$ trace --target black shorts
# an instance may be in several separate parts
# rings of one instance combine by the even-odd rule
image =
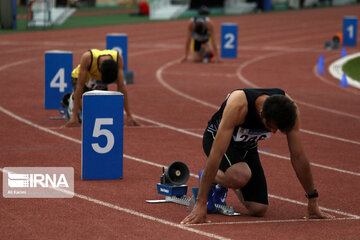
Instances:
[[[194,50],[195,52],[199,52],[201,48],[201,45],[207,43],[208,41],[209,40],[204,41],[200,41],[194,40]]]
[[[250,149],[239,148],[234,141],[231,141],[227,150],[224,156],[221,161],[219,168],[221,170],[224,172],[231,166],[237,163],[242,162],[247,163],[251,171],[252,175],[249,181],[241,190],[243,196],[245,201],[250,201],[268,205],[268,196],[267,185],[265,176],[260,160],[258,152],[257,147]],[[210,152],[215,136],[216,135],[205,130],[203,137],[203,149],[206,155],[209,156]]]
[[[94,87],[96,88],[90,88],[86,86],[84,86],[83,93],[88,92],[86,91],[97,90],[106,90],[106,91],[108,90],[107,86],[103,87],[105,86],[102,86],[98,88]],[[75,92],[77,84],[78,78],[73,78],[72,76],[71,80],[72,84],[72,88],[73,92]]]

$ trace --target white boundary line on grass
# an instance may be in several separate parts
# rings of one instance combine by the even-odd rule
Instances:
[[[360,53],[356,53],[351,55],[345,56],[335,61],[331,64],[330,65],[328,69],[330,73],[333,77],[338,79],[341,80],[343,75],[342,67],[347,61],[360,56]],[[346,76],[349,85],[350,85],[357,88],[360,88],[360,82],[355,80],[348,76]]]

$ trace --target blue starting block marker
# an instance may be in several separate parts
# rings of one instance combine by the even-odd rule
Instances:
[[[71,76],[73,65],[73,56],[72,52],[64,51],[52,50],[54,51],[46,51],[45,54],[45,109],[59,109],[60,107],[61,100],[64,94],[72,91]]]
[[[128,39],[127,34],[112,33],[106,35],[106,49],[111,50],[115,50],[119,52],[123,59],[124,70],[126,71],[127,69],[127,58],[128,54],[127,53]]]
[[[187,185],[178,185],[180,186],[172,185],[168,185],[159,183],[157,184],[157,188],[158,194],[159,194],[167,196],[182,196],[187,194]]]
[[[357,17],[344,17],[343,20],[343,46],[356,46],[357,44],[357,27],[358,21]]]
[[[82,180],[118,179],[123,177],[123,107],[124,97],[120,92],[95,90],[83,93],[83,116],[82,139]]]
[[[128,63],[127,59],[128,53],[128,39],[127,34],[113,33],[109,34],[107,34],[106,39],[106,49],[118,51],[120,55],[121,55],[123,59],[124,71],[124,80],[126,84],[133,84],[134,82],[134,75],[133,71],[129,71],[128,68]]]
[[[237,58],[237,48],[238,30],[238,26],[235,24],[229,23],[225,23],[221,25],[221,57],[224,58]]]

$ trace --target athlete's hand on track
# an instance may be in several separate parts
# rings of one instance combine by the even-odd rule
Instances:
[[[127,116],[125,124],[127,126],[141,126],[141,125],[137,120],[132,117]]]
[[[194,207],[190,214],[181,221],[181,224],[195,224],[206,223],[210,223],[210,220],[207,219],[207,211],[206,202],[205,205],[198,202],[197,202]]]
[[[71,128],[76,127],[80,127],[81,125],[78,120],[75,120],[71,119],[63,126],[66,127]]]
[[[333,219],[336,217],[334,216],[329,214],[321,211],[318,205],[318,198],[312,198],[314,199],[309,199],[307,211],[306,219]]]

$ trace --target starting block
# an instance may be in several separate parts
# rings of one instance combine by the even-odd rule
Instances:
[[[115,50],[119,52],[119,55],[121,55],[123,59],[124,75],[124,83],[127,84],[133,84],[134,82],[134,72],[132,71],[128,71],[128,43],[128,39],[127,34],[111,33],[110,33],[106,35],[106,49]]]
[[[170,191],[166,193],[162,191],[157,190],[159,194],[165,195],[165,199],[157,200],[146,200],[147,203],[175,203],[181,205],[187,206],[188,207],[188,211],[191,211],[196,201],[197,194],[198,192],[198,188],[192,188],[192,190],[193,196],[191,197],[183,195],[184,196],[172,196],[171,194],[176,192],[174,192]],[[214,213],[217,213],[228,216],[238,216],[241,214],[234,211],[233,207],[225,205],[215,204],[215,209]],[[158,186],[159,188],[159,183]]]
[[[347,16],[346,15],[343,19],[343,46],[356,46],[357,44],[357,31],[358,21],[357,17]]]
[[[238,26],[237,24],[229,23],[225,23],[221,25],[221,57],[224,58],[237,58],[237,51],[238,31]]]
[[[225,205],[215,204],[214,204],[216,211],[215,209],[215,213],[218,213],[229,216],[238,216],[241,214],[234,211],[233,207]],[[199,188],[192,188],[193,198],[194,199],[194,203],[196,203],[196,200],[198,193]]]
[[[132,71],[125,70],[124,73],[124,80],[125,84],[133,84],[134,82],[134,72]]]
[[[81,176],[82,180],[94,180],[119,179],[123,177],[123,103],[124,99],[122,94],[120,92],[108,91],[94,90],[83,93],[83,115],[82,138],[82,169]]]
[[[45,52],[45,109],[59,109],[59,105],[64,94],[72,91],[71,76],[73,61],[73,56],[72,52],[66,51],[52,50]]]
[[[165,199],[155,200],[146,200],[147,203],[174,203],[182,205],[187,206],[189,211],[193,209],[199,189],[197,188],[192,188],[193,197],[186,196],[187,192],[187,186],[183,184],[188,180],[189,176],[189,169],[184,163],[180,162],[173,162],[163,173],[160,179],[160,183],[157,184],[157,190],[160,195],[165,195]],[[236,213],[232,207],[224,205],[215,204],[215,209],[214,213],[218,213],[229,216],[237,216],[241,213]]]

